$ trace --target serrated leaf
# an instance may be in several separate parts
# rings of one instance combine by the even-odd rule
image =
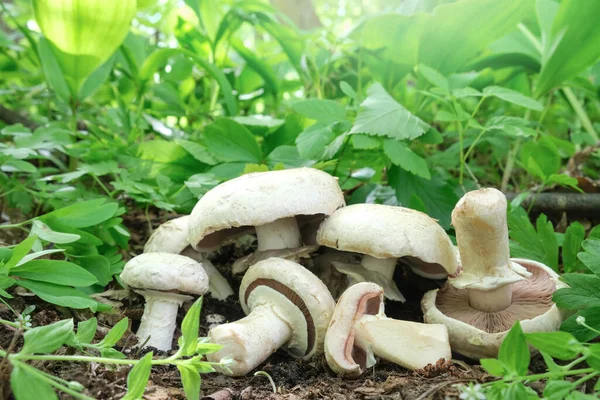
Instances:
[[[430,180],[431,176],[427,163],[423,158],[412,151],[406,143],[390,139],[385,139],[383,145],[384,152],[392,162],[394,164],[409,172],[425,179]]]
[[[562,249],[562,255],[564,267],[564,271],[567,272],[574,270],[578,257],[578,253],[581,248],[582,243],[585,237],[585,228],[578,222],[574,222],[566,229]],[[598,272],[600,273],[600,240],[598,246],[598,253],[596,258],[592,258],[597,261]],[[581,261],[585,264],[584,260]]]
[[[411,113],[386,92],[382,85],[376,82],[367,90],[367,97],[363,102],[354,124],[350,132],[352,134],[361,133],[378,136],[384,136],[394,139],[413,139],[422,135],[429,129],[429,125]]]
[[[578,258],[582,261],[587,268],[597,276],[600,277],[600,240],[593,238],[590,234],[590,239],[586,240],[582,243],[582,246],[585,251],[578,254]]]
[[[144,394],[150,375],[152,364],[151,365],[153,353],[149,352],[132,368],[127,377],[127,394],[121,400],[134,400],[141,399]]]
[[[562,330],[572,334],[581,342],[586,342],[598,337],[597,333],[577,323],[577,317],[584,317],[587,325],[597,330],[600,330],[600,306],[592,306],[580,311],[566,319],[562,324],[560,328]]]
[[[47,325],[34,328],[29,330],[24,333],[24,345],[19,354],[32,354],[39,353],[43,354],[52,353],[68,341],[70,337],[74,335],[73,330],[74,326],[72,318],[71,319],[63,320]]]

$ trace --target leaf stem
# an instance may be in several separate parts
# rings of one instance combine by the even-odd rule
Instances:
[[[598,134],[595,130],[592,123],[583,107],[581,103],[577,98],[571,88],[567,87],[563,87],[562,90],[574,110],[581,121],[584,128],[592,137],[596,142],[600,141],[600,138]]]
[[[523,23],[519,23],[517,26],[518,28],[527,38],[534,46],[542,56],[543,50],[542,46],[538,39]]]
[[[27,364],[18,361],[14,361],[18,366],[29,371],[31,374],[35,375],[38,379],[42,380],[60,390],[74,397],[79,399],[90,400],[94,400],[94,398],[84,395],[63,385],[55,380],[48,377],[41,371]]]
[[[17,323],[2,319],[0,319],[0,323],[13,327],[19,329],[21,328],[21,325],[18,323]]]

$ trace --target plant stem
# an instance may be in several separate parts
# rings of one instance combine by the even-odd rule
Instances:
[[[461,122],[457,122],[459,137],[459,156],[460,162],[459,183],[462,187],[463,183],[464,167],[464,150],[463,146],[464,140],[464,133],[463,126]]]
[[[91,174],[92,177],[95,181],[110,198],[112,198],[112,191],[111,193],[108,189],[95,174]]]
[[[0,319],[0,323],[7,325],[8,325],[15,328],[20,329],[21,327],[19,323],[17,323],[2,319]]]
[[[585,376],[574,382],[573,383],[575,387],[576,387],[589,380],[599,375],[600,373],[600,372],[595,372]]]
[[[6,224],[0,225],[0,229],[14,229],[16,228],[21,229],[25,231],[29,231],[27,229],[22,226],[25,225],[33,221],[30,219],[25,221],[19,223],[11,224]]]
[[[138,364],[141,360],[119,359],[103,357],[83,356],[73,356],[51,355],[16,355],[11,357],[11,359],[16,359],[20,361],[38,360],[41,361],[62,361],[85,362],[93,362],[105,364],[132,365]],[[171,358],[167,358],[165,359],[151,360],[151,365],[163,365],[184,363],[188,360],[175,360]],[[210,365],[221,365],[221,363],[217,363],[205,361],[201,362]],[[7,352],[0,350],[0,356],[5,357]]]
[[[543,49],[541,44],[537,38],[524,24],[520,23],[517,26],[520,31],[525,35],[530,42],[531,42],[541,55],[543,53]]]
[[[510,378],[504,379],[509,381],[520,380],[529,382],[534,381],[551,378],[561,377],[574,375],[587,374],[595,372],[594,368],[587,368],[583,369],[571,370],[559,372],[548,372],[544,373]]]
[[[600,141],[600,138],[598,134],[595,130],[592,123],[582,105],[577,98],[573,92],[570,87],[563,87],[562,90],[574,110],[581,121],[584,128],[592,137],[596,142]]]

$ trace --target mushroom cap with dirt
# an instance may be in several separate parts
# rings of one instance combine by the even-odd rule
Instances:
[[[258,243],[257,253],[276,250],[289,254],[296,258],[303,252],[290,252],[289,249],[297,249],[302,247],[299,224],[304,219],[313,220],[315,215],[328,216],[337,209],[345,205],[343,194],[335,178],[320,170],[309,168],[291,169],[247,174],[223,183],[210,190],[201,198],[193,209],[189,223],[188,240],[197,251],[212,246],[231,231],[255,227]],[[256,259],[250,258],[237,269],[243,269],[262,258],[258,254]],[[272,257],[278,254],[269,253]]]
[[[357,378],[368,368],[375,364],[375,355],[387,359],[408,369],[420,369],[441,359],[451,359],[451,352],[447,329],[443,324],[433,325],[392,319],[384,316],[383,289],[374,283],[362,282],[349,287],[339,299],[325,337],[325,352],[327,363],[333,371],[347,378]]]
[[[135,257],[126,263],[120,275],[121,280],[132,289],[143,296],[146,301],[144,311],[137,334],[141,344],[154,347],[160,350],[169,351],[172,347],[172,343],[178,309],[184,302],[193,300],[193,298],[206,293],[208,289],[208,277],[202,268],[195,260],[181,255],[166,253],[146,253]]]
[[[184,216],[167,221],[160,225],[152,234],[144,246],[144,253],[154,253],[158,252],[165,253],[181,254],[197,261],[202,267],[207,274],[209,279],[209,292],[214,299],[223,300],[234,294],[233,290],[226,279],[211,262],[200,252],[195,251],[189,244],[187,239],[188,227],[190,216]]]
[[[239,294],[241,305],[247,317],[231,323],[220,325],[210,330],[208,335],[211,342],[223,345],[223,349],[206,356],[210,362],[217,362],[226,357],[233,359],[233,363],[225,373],[234,376],[243,376],[258,366],[279,348],[283,348],[294,358],[309,359],[322,353],[325,333],[334,309],[335,303],[326,286],[313,274],[302,266],[294,262],[279,258],[269,258],[251,266],[242,279]]]
[[[558,280],[558,275],[544,264],[531,260],[510,258],[506,213],[507,205],[505,196],[499,190],[487,188],[467,193],[457,204],[452,214],[461,261],[461,272],[455,277],[451,277],[443,288],[426,293],[421,302],[426,323],[444,323],[448,328],[452,347],[454,351],[472,358],[496,357],[502,341],[515,322],[520,321],[524,332],[545,332],[557,330],[565,316],[552,301],[552,295],[558,288],[566,286]]]
[[[416,274],[433,279],[442,279],[457,272],[457,259],[455,250],[449,237],[440,225],[433,219],[421,212],[401,207],[376,204],[355,204],[337,210],[321,224],[317,237],[318,244],[342,251],[358,253],[363,255],[360,265],[336,262],[332,263],[339,271],[350,275],[357,281],[371,281],[384,287],[386,297],[392,300],[403,301],[405,300],[393,281],[393,275],[398,260],[408,265]]]

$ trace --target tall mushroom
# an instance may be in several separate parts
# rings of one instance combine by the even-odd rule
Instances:
[[[299,223],[306,219],[312,219],[317,215],[326,216],[344,205],[344,197],[336,179],[327,173],[311,168],[294,169],[247,174],[219,185],[208,192],[201,198],[193,209],[189,223],[188,240],[196,250],[201,250],[208,244],[213,244],[226,232],[244,227],[255,227],[258,243],[258,251],[251,256],[238,261],[234,267],[239,273],[255,262],[270,257],[279,256],[294,260],[308,256],[308,253],[315,250],[317,246],[302,247]]]
[[[294,358],[308,359],[322,353],[324,336],[335,305],[334,301],[326,287],[314,274],[295,262],[278,258],[271,258],[258,262],[249,268],[242,280],[239,293],[241,305],[247,316],[238,321],[218,326],[210,330],[208,336],[212,342],[223,345],[223,350],[207,355],[208,361],[217,362],[226,357],[232,358],[234,363],[230,368],[231,372],[222,371],[233,376],[242,376],[255,368],[279,348],[283,347]]]
[[[409,369],[420,369],[441,359],[451,359],[451,352],[447,330],[444,325],[430,325],[414,322],[391,319],[384,315],[383,289],[374,283],[362,282],[349,287],[339,299],[325,337],[325,353],[327,362],[331,369],[344,377],[355,378],[359,376],[368,368],[375,364],[375,355],[384,358]]]
[[[147,242],[144,247],[144,253],[151,253],[158,252],[180,254],[192,258],[201,264],[209,279],[209,292],[214,299],[223,300],[234,294],[232,289],[227,280],[207,258],[200,252],[195,251],[189,244],[187,239],[189,216],[184,216],[166,222],[160,225],[153,233]]]
[[[460,273],[455,277],[451,277],[443,288],[426,293],[422,301],[425,321],[429,323],[443,323],[448,327],[452,348],[459,353],[472,358],[496,357],[500,346],[508,330],[519,320],[525,333],[557,330],[564,316],[552,302],[552,295],[555,290],[566,285],[558,281],[558,275],[544,264],[531,260],[510,258],[506,213],[507,205],[505,195],[496,189],[488,188],[469,192],[458,202],[452,214],[462,266]]]
[[[425,214],[417,211],[401,207],[376,204],[355,204],[338,210],[322,223],[317,235],[318,244],[346,252],[353,252],[363,255],[359,265],[343,262],[331,262],[339,271],[349,275],[357,282],[368,281],[376,283],[383,287],[387,298],[398,301],[405,301],[393,280],[394,271],[398,261],[409,265],[415,273],[432,279],[443,279],[449,274],[456,274],[457,266],[455,250],[448,236],[437,222]]]
[[[146,302],[144,311],[137,334],[141,344],[145,343],[160,350],[169,351],[172,347],[173,336],[176,326],[177,309],[185,302],[205,293],[208,289],[208,278],[201,266],[193,259],[179,255],[167,253],[146,253],[132,258],[125,266],[120,275],[121,280],[132,289],[143,296]]]

